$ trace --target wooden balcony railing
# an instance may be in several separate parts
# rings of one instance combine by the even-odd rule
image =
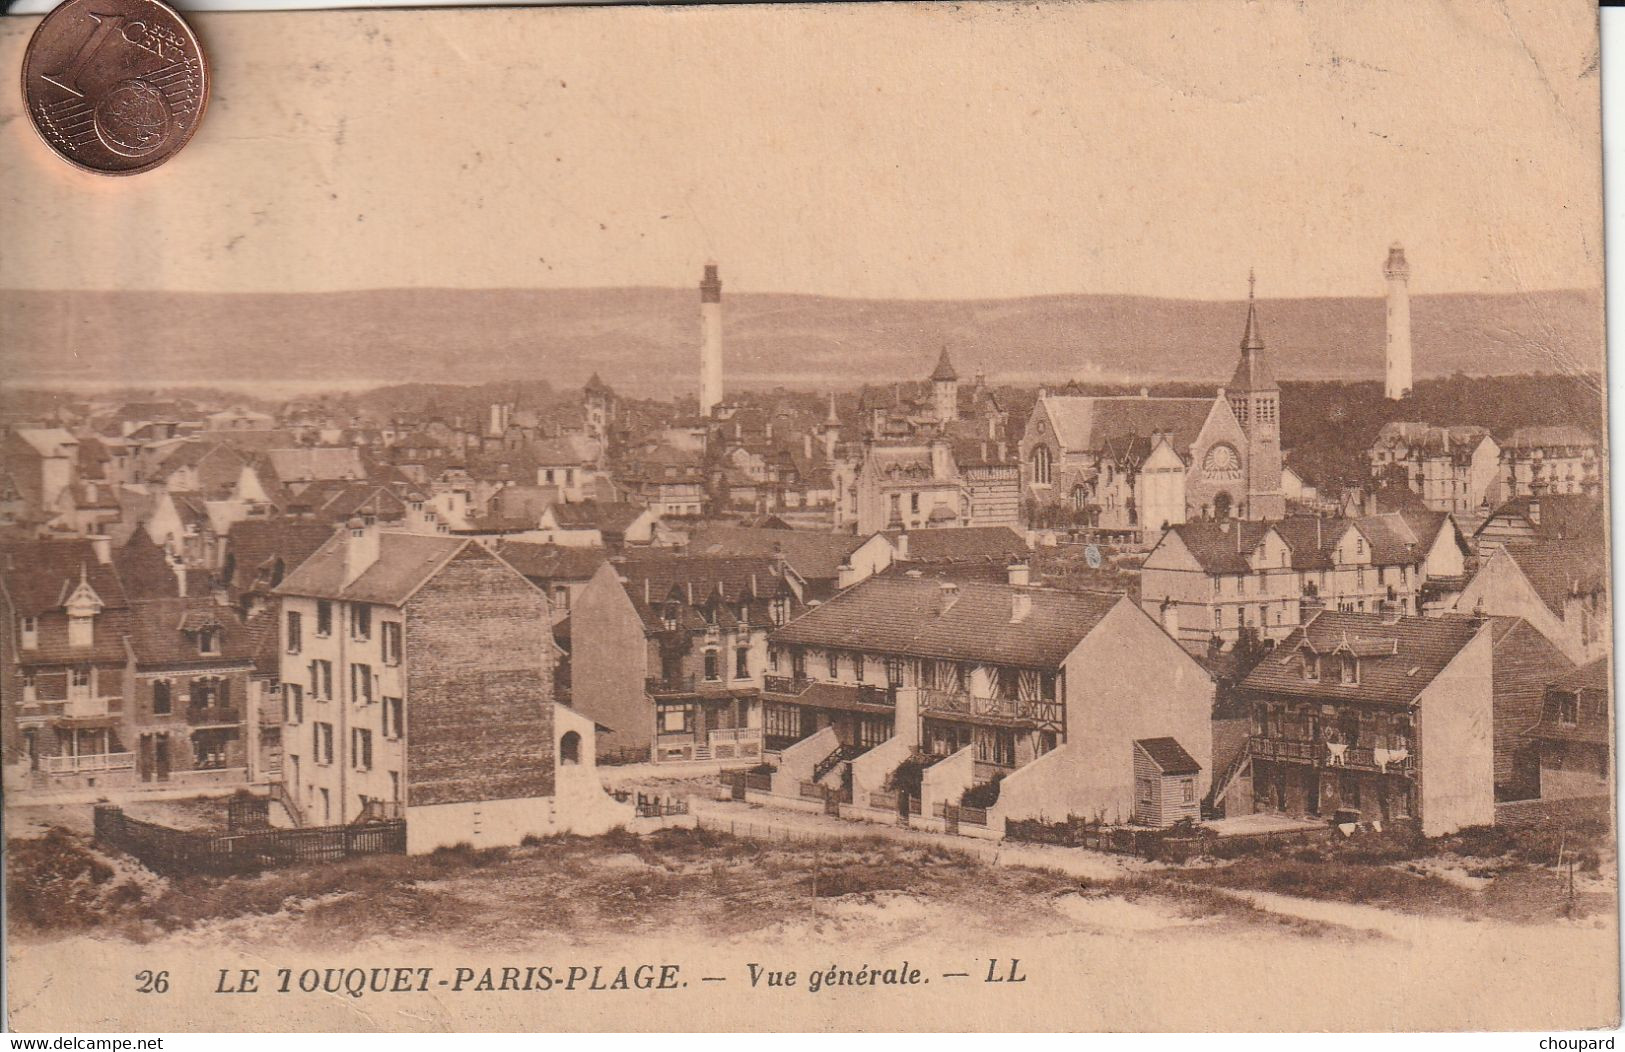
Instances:
[[[976,696],[968,693],[923,688],[919,693],[921,712],[946,716],[995,718],[1059,724],[1062,720],[1062,704],[1055,699],[1019,699]]]
[[[210,706],[206,707],[190,707],[185,710],[187,722],[192,725],[234,724],[243,722],[243,710],[235,707],[225,707]]]
[[[54,774],[69,774],[134,769],[137,759],[132,751],[118,753],[103,753],[45,757],[40,758],[43,768],[46,772]]]
[[[803,693],[812,685],[812,681],[804,677],[790,677],[775,675],[764,676],[764,690],[769,692],[790,695],[797,695]]]
[[[1324,767],[1390,773],[1413,774],[1416,762],[1407,743],[1394,748],[1348,745],[1315,740],[1292,740],[1253,736],[1250,741],[1251,756],[1262,759],[1311,764]]]

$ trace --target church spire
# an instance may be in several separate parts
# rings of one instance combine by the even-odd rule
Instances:
[[[1265,348],[1259,331],[1256,313],[1256,302],[1255,298],[1256,280],[1255,272],[1250,268],[1248,280],[1249,284],[1248,305],[1244,334],[1241,343],[1241,350],[1246,351],[1261,351]]]

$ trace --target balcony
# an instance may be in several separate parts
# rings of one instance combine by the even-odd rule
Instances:
[[[789,677],[773,675],[764,676],[764,691],[787,695],[798,695],[805,692],[812,685],[812,681],[804,676]]]
[[[41,757],[41,768],[49,774],[69,774],[101,772],[134,769],[136,762],[135,752],[121,752],[117,753],[102,753],[47,757]]]
[[[750,691],[756,689],[750,679],[706,679],[693,674],[664,677],[647,677],[645,683],[645,692],[652,696],[659,697],[710,695],[727,695],[735,691]]]
[[[922,688],[919,693],[921,713],[950,718],[973,719],[981,718],[1057,725],[1062,722],[1062,703],[1053,699],[1018,699],[975,696],[967,693]]]
[[[243,712],[240,708],[230,707],[206,706],[208,707],[188,707],[185,711],[187,723],[193,727],[207,726],[229,726],[241,724],[243,720]]]
[[[1321,767],[1384,773],[1395,773],[1409,776],[1415,773],[1415,760],[1408,747],[1393,749],[1313,741],[1278,739],[1255,736],[1250,739],[1250,754],[1256,758],[1275,761],[1308,764]]]

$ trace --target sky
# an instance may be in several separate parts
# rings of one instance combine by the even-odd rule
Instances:
[[[192,15],[216,76],[200,133],[176,159],[149,174],[117,179],[77,173],[40,144],[14,91],[0,92],[0,289],[316,290],[397,287],[687,286],[715,259],[729,289],[880,298],[973,298],[1087,292],[1221,299],[1244,295],[1248,268],[1257,269],[1260,296],[1380,295],[1387,244],[1405,243],[1415,293],[1601,287],[1601,163],[1594,7],[1581,0],[1341,2],[1133,0],[1121,3],[855,5],[695,8],[508,9]],[[0,17],[0,69],[16,69],[36,18]]]

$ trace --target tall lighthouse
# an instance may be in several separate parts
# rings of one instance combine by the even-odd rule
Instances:
[[[702,418],[710,418],[723,397],[722,322],[721,313],[721,284],[716,263],[706,263],[700,287],[701,315],[701,356],[699,410]]]
[[[1411,327],[1408,287],[1410,271],[1402,246],[1396,242],[1391,245],[1384,269],[1387,286],[1385,394],[1388,399],[1397,400],[1405,397],[1412,392],[1412,360]]]

